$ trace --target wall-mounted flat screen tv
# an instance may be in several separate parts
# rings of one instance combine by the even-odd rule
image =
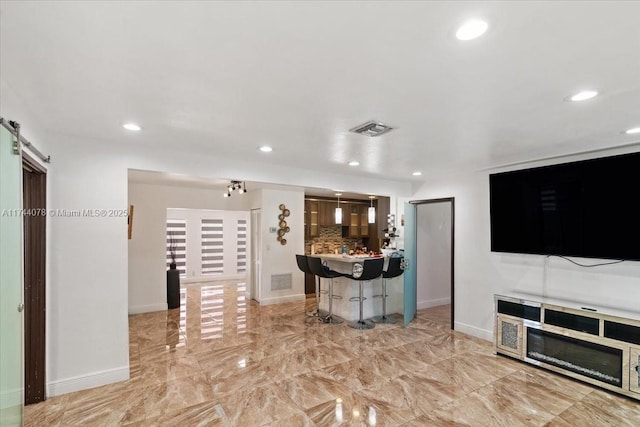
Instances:
[[[628,154],[494,174],[490,174],[491,250],[495,252],[552,255],[640,261],[640,153]]]

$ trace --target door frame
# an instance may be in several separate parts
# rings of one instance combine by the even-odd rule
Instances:
[[[441,203],[446,202],[450,202],[451,210],[451,228],[450,232],[451,244],[451,260],[450,277],[451,285],[450,283],[451,303],[451,329],[455,331],[455,255],[455,197],[448,197],[444,198],[416,200],[408,202],[415,205]],[[416,242],[418,238],[417,227],[416,229]]]
[[[46,399],[45,383],[46,367],[46,241],[47,175],[47,170],[24,151],[22,159],[23,179],[23,206],[25,210],[32,209],[39,214],[24,216],[24,226],[23,240],[24,250],[24,278],[23,282],[25,309],[24,318],[25,332],[24,341],[25,345],[24,360],[24,405],[41,402]],[[27,174],[36,174],[35,179],[25,179]]]
[[[251,235],[249,240],[251,249],[251,259],[250,263],[251,271],[250,275],[249,298],[260,302],[261,273],[262,275],[261,262],[262,257],[261,250],[261,246],[262,242],[261,235],[262,226],[261,209],[250,209],[250,221]]]

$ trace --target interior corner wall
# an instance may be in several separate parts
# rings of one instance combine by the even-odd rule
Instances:
[[[50,241],[49,246],[50,274],[48,282],[47,309],[49,320],[47,331],[49,345],[46,350],[48,358],[47,395],[51,396],[128,379],[129,371],[127,301],[127,201],[125,189],[127,181],[126,169],[118,167],[122,161],[117,154],[98,146],[89,147],[81,142],[73,142],[71,138],[57,138],[50,135],[48,153],[53,158],[48,170],[49,190],[49,209],[48,224]]]
[[[295,255],[304,253],[304,191],[298,190],[291,191],[262,189],[261,216],[262,242],[262,261],[261,288],[258,293],[258,300],[260,304],[265,305],[291,301],[300,301],[306,298],[304,287],[304,274],[298,269]],[[281,212],[279,208],[279,204],[284,204],[291,213],[285,220],[291,231],[285,235],[287,245],[282,245],[277,240],[277,234],[269,229],[279,229],[279,221],[278,216]],[[272,290],[271,276],[281,274],[291,274],[292,278],[291,289],[281,290]]]
[[[491,253],[490,246],[489,171],[482,171],[428,180],[413,196],[411,200],[418,200],[455,197],[455,329],[488,340],[493,340],[494,294],[508,294],[512,292],[523,292],[579,302],[592,306],[609,307],[638,312],[637,303],[640,299],[640,262],[627,261],[621,264],[592,268],[578,267],[562,259],[537,255]],[[519,169],[561,162],[548,161],[529,166],[521,166]],[[600,261],[591,259],[577,259],[586,264],[592,264]],[[583,160],[581,156],[562,161]]]
[[[220,191],[204,188],[147,184],[128,182],[128,196],[129,204],[134,206],[134,217],[132,229],[132,237],[128,242],[128,278],[129,282],[128,293],[129,298],[128,307],[129,314],[163,310],[167,309],[166,290],[166,221],[168,208],[201,209],[242,211],[249,211],[252,199],[248,197],[250,193],[224,198]]]

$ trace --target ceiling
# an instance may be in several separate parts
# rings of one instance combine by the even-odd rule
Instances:
[[[201,188],[206,189],[219,190],[221,196],[226,190],[231,180],[195,176],[182,174],[153,171],[128,169],[128,182],[133,183],[152,185],[162,185],[180,187]],[[369,200],[369,195],[349,192],[339,189],[324,189],[309,187],[300,187],[250,181],[243,181],[245,188],[250,191],[262,189],[283,190],[289,190],[294,189],[303,190],[306,196],[312,196],[324,198],[336,198],[336,193],[340,192],[342,199],[363,200]]]
[[[47,132],[86,138],[97,143],[116,141],[152,149],[178,149],[282,165],[299,165],[310,171],[410,181],[426,180],[430,175],[488,168],[495,166],[637,143],[640,135],[624,135],[623,130],[640,125],[640,2],[230,2],[55,2],[2,2],[0,6],[0,79],[26,103]],[[462,43],[453,36],[458,25],[470,17],[481,17],[489,23],[489,31],[478,39]],[[398,129],[372,139],[347,131],[373,118]],[[580,103],[566,102],[565,97],[585,88],[597,88],[599,97]],[[121,125],[131,120],[144,128],[133,137]],[[274,148],[270,154],[257,150],[264,143]],[[346,164],[354,159],[361,163],[356,168]],[[412,176],[413,171],[423,171],[421,178]]]

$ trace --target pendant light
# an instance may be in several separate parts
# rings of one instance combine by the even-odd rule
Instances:
[[[369,208],[368,209],[368,223],[371,224],[375,223],[376,217],[375,207],[373,205],[373,199],[376,197],[374,196],[369,196],[371,204]]]
[[[335,223],[338,224],[342,224],[342,209],[340,206],[340,195],[341,197],[342,193],[336,193],[336,196],[338,196],[338,204],[336,208],[335,209]]]

